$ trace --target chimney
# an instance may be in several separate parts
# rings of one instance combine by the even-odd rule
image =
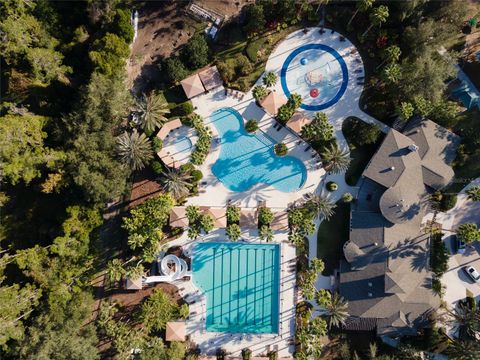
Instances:
[[[412,144],[408,146],[408,149],[412,152],[417,152],[418,150],[418,146],[416,144]]]

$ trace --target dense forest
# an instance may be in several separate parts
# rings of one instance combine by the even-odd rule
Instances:
[[[130,171],[119,160],[114,149],[116,136],[126,117],[131,96],[125,84],[125,61],[129,54],[129,44],[134,37],[130,20],[131,12],[122,1],[88,1],[66,2],[42,0],[34,1],[9,0],[0,5],[0,23],[2,63],[2,81],[0,130],[1,204],[2,208],[0,266],[0,341],[2,358],[44,359],[98,359],[96,329],[91,323],[93,303],[90,281],[98,266],[98,249],[92,245],[98,235],[97,229],[102,223],[101,211],[106,203],[121,197]]]

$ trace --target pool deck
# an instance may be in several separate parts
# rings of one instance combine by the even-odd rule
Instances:
[[[192,280],[174,282],[178,287],[181,295],[189,302],[195,302],[190,307],[190,315],[186,322],[187,328],[187,334],[191,340],[200,347],[202,354],[214,355],[217,348],[226,348],[231,355],[240,356],[242,349],[247,348],[251,349],[254,355],[262,354],[266,355],[269,350],[277,350],[279,357],[290,357],[295,348],[290,342],[295,333],[295,307],[297,295],[295,289],[296,272],[288,269],[290,265],[296,261],[295,248],[287,240],[288,234],[283,231],[276,231],[272,242],[266,243],[261,241],[261,244],[280,244],[280,261],[281,265],[280,280],[279,329],[279,334],[255,334],[251,333],[237,334],[222,332],[206,332],[206,296],[197,288]],[[217,229],[201,237],[201,242],[221,242],[227,239],[224,229]],[[181,245],[186,252],[190,251],[193,244],[200,240],[191,241],[185,232],[180,238],[170,242],[169,246]],[[257,230],[242,231],[242,239],[247,243],[259,243]]]
[[[191,99],[196,112],[204,118],[216,137],[217,133],[213,124],[209,124],[209,118],[214,111],[226,107],[236,109],[245,120],[253,118],[259,121],[260,130],[277,142],[285,142],[289,149],[289,155],[296,157],[302,161],[307,169],[307,176],[304,186],[298,191],[286,193],[264,184],[258,184],[245,192],[234,192],[229,190],[212,174],[211,167],[219,157],[220,145],[213,142],[211,151],[201,169],[205,177],[201,181],[207,185],[199,185],[199,195],[188,199],[188,204],[218,207],[226,207],[228,203],[233,203],[245,208],[257,208],[260,202],[273,209],[284,210],[303,198],[308,193],[321,193],[327,181],[335,181],[340,188],[331,194],[331,199],[337,202],[346,191],[356,195],[358,189],[349,186],[345,183],[344,174],[327,174],[319,164],[321,160],[317,154],[311,150],[306,150],[309,145],[290,129],[283,127],[278,131],[272,126],[278,122],[261,108],[257,106],[250,90],[240,98],[226,94],[225,87],[219,87],[208,93],[204,94]],[[187,322],[189,338],[200,347],[202,354],[213,355],[217,348],[223,347],[233,355],[238,356],[243,348],[250,348],[254,355],[265,354],[269,350],[278,350],[279,357],[291,357],[295,346],[288,344],[295,334],[295,305],[297,301],[297,295],[295,291],[295,272],[289,274],[287,263],[295,260],[295,248],[288,243],[288,233],[282,232],[274,234],[274,241],[281,244],[281,275],[280,334],[238,334],[205,332],[205,299],[191,281],[179,283],[181,294],[196,301],[189,310],[194,313]],[[310,28],[306,34],[301,30],[292,33],[280,43],[270,56],[266,66],[266,71],[273,71],[278,75],[287,56],[296,48],[303,45],[318,43],[326,45],[336,50],[343,58],[347,66],[349,77],[346,91],[337,103],[323,111],[335,129],[337,141],[341,147],[348,147],[341,130],[343,121],[350,116],[355,116],[368,123],[378,124],[383,131],[388,131],[387,126],[363,112],[358,105],[363,86],[356,78],[364,76],[363,62],[352,43],[347,40],[339,41],[340,34],[332,32],[327,28],[323,34],[319,34],[319,28]],[[317,220],[315,232],[309,239],[309,258],[315,258],[317,251],[317,230],[321,221]],[[226,238],[224,230],[216,230],[207,235],[201,237],[202,241],[218,241]],[[243,230],[242,236],[248,241],[258,242],[258,230]],[[331,278],[319,275],[316,288],[331,288]],[[170,244],[188,248],[193,242],[184,235]],[[279,80],[272,90],[284,94]],[[311,118],[315,112],[304,111]],[[262,84],[261,76],[256,84]]]
[[[307,178],[303,187],[295,192],[285,193],[265,184],[257,184],[249,190],[242,192],[234,192],[225,187],[216,177],[211,170],[212,165],[218,160],[221,146],[213,142],[212,149],[205,162],[200,168],[204,175],[203,181],[208,185],[201,186],[199,195],[188,199],[189,204],[213,206],[225,206],[229,201],[243,207],[256,207],[261,201],[266,201],[267,206],[273,208],[284,209],[302,199],[306,194],[314,192],[319,193],[327,181],[334,181],[338,183],[340,189],[332,194],[334,199],[340,198],[343,193],[351,190],[344,180],[344,174],[336,174],[328,175],[319,165],[321,158],[312,150],[304,151],[310,146],[290,129],[283,127],[278,131],[274,127],[276,120],[255,103],[251,90],[244,95],[242,99],[229,95],[225,95],[225,87],[219,87],[210,92],[191,99],[197,113],[203,117],[215,136],[217,136],[215,126],[209,122],[209,118],[214,111],[226,107],[234,108],[241,114],[245,121],[252,118],[258,120],[261,131],[277,142],[285,142],[289,149],[289,155],[296,157],[302,161],[307,169]],[[375,123],[380,125],[382,129],[387,129],[384,124],[364,113],[359,107],[358,102],[363,89],[363,85],[359,85],[356,78],[363,75],[363,64],[358,53],[350,55],[355,48],[347,39],[343,42],[339,41],[339,33],[331,34],[328,28],[322,36],[319,32],[319,28],[311,28],[306,35],[302,30],[294,32],[281,42],[270,56],[266,66],[266,71],[272,71],[279,75],[284,61],[292,50],[303,45],[313,43],[321,43],[333,48],[343,56],[349,72],[349,79],[346,92],[336,104],[324,110],[329,120],[335,128],[337,140],[341,146],[346,147],[347,143],[341,130],[343,120],[350,116],[356,116],[368,123]],[[273,90],[284,94],[279,80]],[[314,112],[304,111],[309,116],[313,116]],[[256,84],[262,84],[261,76]],[[359,68],[362,73],[355,73]]]

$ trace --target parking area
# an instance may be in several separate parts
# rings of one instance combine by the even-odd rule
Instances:
[[[480,298],[480,284],[474,282],[465,272],[462,268],[466,266],[472,266],[480,272],[480,242],[476,241],[476,242],[466,247],[465,251],[462,255],[458,253],[450,257],[448,271],[443,276],[442,281],[446,289],[444,300],[453,307],[459,300],[464,299],[467,295],[467,291],[468,289],[479,302]],[[446,244],[449,245],[451,237],[447,237]]]
[[[446,213],[439,213],[436,221],[442,224],[445,245],[452,255],[449,260],[449,268],[442,278],[442,282],[445,287],[445,291],[444,300],[451,308],[455,307],[456,303],[467,296],[467,290],[471,292],[478,302],[480,300],[480,284],[476,284],[465,272],[462,268],[466,266],[472,266],[478,271],[480,271],[480,240],[466,246],[464,253],[458,253],[454,242],[454,232],[460,224],[471,222],[480,226],[480,202],[475,202],[468,199],[465,192],[466,188],[476,185],[480,185],[480,178],[474,181],[459,193],[457,203],[455,207]]]

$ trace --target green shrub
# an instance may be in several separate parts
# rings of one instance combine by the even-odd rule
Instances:
[[[285,125],[295,113],[295,109],[288,105],[289,104],[285,104],[280,107],[276,116],[276,119],[281,123]]]
[[[229,225],[232,224],[238,224],[238,223],[240,219],[240,208],[236,206],[230,205],[229,207],[228,205],[226,212],[227,222]]]
[[[112,26],[111,31],[121,37],[129,44],[133,41],[134,34],[134,30],[131,24],[131,14],[129,10],[125,9],[117,9],[115,15],[114,20],[111,25]]]
[[[250,349],[246,348],[247,349],[243,349],[241,353],[242,353],[242,359],[245,360],[249,360],[251,359],[251,355],[252,351]]]
[[[347,192],[342,195],[342,201],[346,203],[349,203],[353,201],[353,195],[351,193]]]
[[[251,62],[256,63],[258,59],[258,53],[259,51],[265,44],[264,38],[259,38],[259,39],[249,42],[245,50],[247,56]]]
[[[381,133],[381,130],[379,126],[366,123],[358,118],[352,117],[345,120],[346,122],[342,128],[346,138],[352,143],[356,146],[363,146],[363,145],[375,143],[378,139]]]
[[[251,119],[247,121],[245,125],[245,128],[248,133],[252,133],[258,130],[259,126],[258,127],[258,123],[255,119]]]
[[[93,44],[93,50],[88,54],[96,70],[105,75],[112,76],[118,73],[121,73],[125,66],[125,59],[129,56],[130,52],[129,46],[124,39],[114,34],[108,33],[103,37],[96,40]]]
[[[448,263],[449,255],[447,250],[442,240],[442,233],[434,233],[431,238],[432,243],[431,248],[430,259],[432,271],[439,279],[448,269]]]
[[[274,146],[274,151],[277,156],[283,156],[287,155],[288,151],[288,147],[283,143],[279,143]]]
[[[185,173],[191,173],[195,168],[193,164],[191,163],[187,163],[180,166],[180,170]]]
[[[222,77],[223,80],[228,83],[234,79],[236,74],[235,67],[235,63],[234,59],[227,59],[226,61],[218,62],[217,64],[217,68]]]
[[[159,138],[155,136],[153,139],[152,144],[154,152],[157,153],[162,149],[163,145],[163,141]]]
[[[278,353],[275,351],[269,351],[267,355],[269,360],[278,360]]]
[[[203,33],[195,33],[187,42],[183,48],[181,52],[181,57],[183,62],[188,65],[188,67],[194,70],[204,66],[209,63],[209,48],[204,36]]]
[[[192,170],[190,174],[193,182],[198,183],[203,177],[203,173],[199,170],[196,169]]]
[[[236,58],[236,70],[237,74],[245,76],[250,74],[253,70],[253,65],[252,65],[247,57],[243,55],[241,55]]]
[[[266,207],[262,207],[259,209],[258,220],[258,227],[260,228],[265,225],[270,226],[274,219],[274,215],[271,209]]]
[[[337,183],[333,182],[334,181],[330,181],[328,182],[327,182],[326,186],[327,190],[332,192],[337,190],[338,188],[338,187]]]
[[[168,79],[171,83],[176,83],[183,79],[189,75],[189,71],[185,67],[185,66],[179,58],[175,56],[171,56],[163,62],[163,71],[166,75]]]
[[[181,104],[180,103],[181,112],[182,110],[182,115],[186,116],[192,114],[194,110],[194,108],[191,102],[189,101],[188,101]]]
[[[456,206],[457,200],[457,195],[452,193],[444,193],[446,194],[442,194],[442,197],[440,203],[440,210],[443,211],[447,211],[451,209]]]
[[[260,101],[264,99],[268,94],[268,93],[267,89],[264,86],[258,85],[254,87],[252,91],[252,94],[255,99],[255,100]]]
[[[183,228],[179,227],[174,227],[176,228],[172,228],[169,235],[170,235],[169,237],[170,239],[174,238],[178,238],[179,237],[183,234],[184,230]]]
[[[151,167],[153,171],[156,175],[163,175],[164,168],[162,163],[161,162],[157,160],[153,160],[151,163]]]

